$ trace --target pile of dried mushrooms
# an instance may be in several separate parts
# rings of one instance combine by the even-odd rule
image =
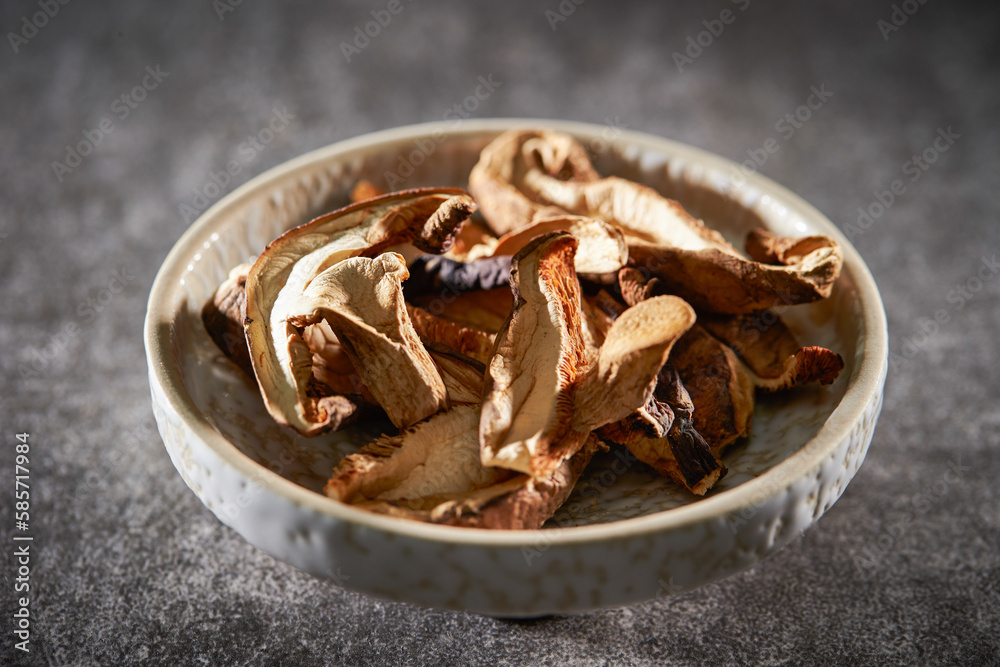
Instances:
[[[538,529],[565,500],[596,451],[619,446],[695,495],[703,495],[725,474],[724,449],[749,434],[756,390],[779,391],[809,382],[832,383],[844,366],[840,355],[820,347],[803,347],[771,308],[828,298],[843,263],[838,243],[828,237],[780,238],[762,229],[749,233],[743,254],[673,201],[642,185],[620,178],[599,176],[579,142],[555,131],[519,131],[503,133],[484,149],[469,178],[469,192],[452,188],[422,188],[386,194],[364,181],[352,193],[353,204],[288,231],[270,244],[252,265],[237,266],[203,309],[204,326],[223,352],[256,381],[272,418],[309,437],[346,427],[358,420],[383,415],[397,428],[340,461],[324,489],[329,498],[374,512],[449,525],[509,529]]]

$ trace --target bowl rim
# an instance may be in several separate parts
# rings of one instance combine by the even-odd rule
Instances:
[[[608,126],[582,122],[526,118],[489,118],[415,124],[368,133],[316,149],[278,165],[249,180],[203,212],[174,245],[158,271],[149,295],[144,326],[144,339],[151,382],[155,381],[172,407],[196,436],[237,473],[294,503],[332,519],[416,539],[461,545],[508,548],[537,545],[541,533],[548,548],[598,542],[616,538],[632,538],[731,516],[785,490],[824,461],[842,443],[880,393],[887,369],[888,335],[884,307],[873,276],[855,248],[827,217],[790,190],[757,172],[746,174],[740,189],[754,187],[840,243],[844,256],[844,268],[852,274],[860,298],[861,316],[866,331],[860,364],[843,396],[818,433],[793,454],[761,475],[737,486],[686,505],[642,516],[592,525],[507,531],[437,525],[375,514],[340,503],[290,481],[251,459],[212,426],[185,390],[180,368],[172,367],[169,325],[174,319],[178,300],[173,295],[191,258],[240,205],[276,181],[333,162],[337,157],[381,145],[442,135],[447,139],[524,127],[543,127],[596,141]],[[620,129],[613,142],[667,155],[672,160],[685,157],[726,174],[740,169],[736,162],[690,145],[643,132]]]

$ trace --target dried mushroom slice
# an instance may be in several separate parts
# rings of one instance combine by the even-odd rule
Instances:
[[[557,232],[534,239],[514,256],[510,279],[515,304],[505,324],[497,335],[494,352],[488,364],[480,430],[481,453],[483,465],[508,468],[540,478],[548,475],[579,448],[587,434],[568,438],[575,380],[586,360],[580,320],[580,291],[572,261],[578,242],[570,233]]]
[[[289,309],[316,277],[339,262],[358,255],[376,255],[392,245],[410,242],[426,251],[440,251],[447,246],[449,236],[475,209],[475,202],[464,191],[449,188],[405,191],[358,203],[323,216],[287,232],[271,243],[253,265],[247,277],[245,330],[255,374],[268,410],[278,423],[288,424],[305,435],[314,435],[330,428],[335,416],[325,409],[321,389],[310,389],[312,352],[302,336],[302,327],[293,326],[287,319],[301,314]]]
[[[754,384],[745,366],[730,348],[696,324],[675,344],[669,360],[676,369],[694,407],[693,426],[709,444],[714,455],[718,458],[723,450],[738,439],[749,435],[754,404]]]
[[[585,180],[598,179],[584,148],[569,136],[543,130],[511,130],[500,135],[482,150],[479,160],[470,173],[469,188],[480,205],[483,215],[493,232],[500,236],[519,229],[546,217],[563,215],[565,211],[548,205],[543,198],[530,198],[520,186],[527,171],[531,169],[562,179]]]
[[[586,273],[603,274],[617,271],[625,265],[628,259],[628,250],[621,232],[600,220],[578,216],[564,216],[539,219],[525,227],[508,233],[499,239],[494,250],[494,255],[513,255],[534,238],[547,233],[562,231],[571,233],[579,242],[574,262],[577,273]]]
[[[586,432],[627,417],[649,401],[657,383],[656,372],[665,362],[673,345],[695,322],[695,311],[681,299],[671,296],[660,296],[642,302],[626,310],[616,319],[599,350],[595,366],[588,369],[575,392],[572,427],[576,430]]]
[[[429,294],[414,297],[408,301],[412,304],[423,309],[432,315],[464,327],[494,334],[503,326],[513,306],[512,292],[509,287],[451,295]]]
[[[443,381],[411,322],[403,299],[401,283],[408,275],[403,258],[395,253],[384,253],[376,258],[358,257],[342,260],[315,277],[298,297],[288,304],[287,325],[297,329],[324,321],[335,334],[364,384],[383,408],[394,425],[403,428],[417,422],[446,407],[447,392]],[[311,372],[311,365],[304,364],[303,375]]]
[[[597,218],[619,228],[629,244],[629,262],[657,275],[671,293],[680,296],[700,310],[730,314],[747,313],[777,305],[812,302],[829,296],[842,265],[842,254],[836,242],[826,237],[804,256],[787,254],[788,263],[775,265],[745,259],[717,233],[686,212],[678,202],[665,198],[651,188],[617,177],[597,178],[590,166],[582,167],[575,161],[568,177],[552,168],[583,151],[566,147],[577,142],[568,136],[550,132],[509,131],[485,148],[470,178],[470,188],[482,205],[482,213],[496,230],[501,221],[516,230],[556,211]]]
[[[231,270],[227,278],[219,287],[202,309],[202,320],[207,332],[220,350],[234,363],[252,378],[253,370],[243,326],[245,314],[245,285],[251,264],[241,264]]]
[[[515,478],[516,474],[505,469],[482,467],[479,458],[478,434],[479,412],[476,406],[460,405],[412,426],[395,436],[384,436],[365,446],[360,452],[345,457],[337,467],[324,489],[325,494],[337,500],[374,511],[428,521],[433,520],[434,510],[443,503],[460,504],[465,501],[469,510],[475,510],[481,503],[510,490],[500,485]]]
[[[662,434],[629,439],[625,444],[636,457],[696,495],[704,495],[728,471],[693,424],[694,405],[676,370],[668,362],[660,371],[654,396]],[[667,422],[666,429],[662,429],[663,422]]]
[[[472,512],[449,509],[440,515],[439,522],[455,526],[496,529],[519,530],[531,530],[540,528],[568,498],[587,465],[602,445],[597,437],[590,434],[575,454],[565,460],[550,474],[541,478],[536,478],[520,475],[514,479],[520,482],[520,486],[503,494],[497,494]]]
[[[436,295],[441,298],[450,298],[461,293],[509,288],[510,256],[491,257],[467,262],[458,261],[441,256],[423,255],[409,262],[410,278],[403,289],[408,299],[426,295]]]
[[[415,329],[426,344],[430,341],[446,345],[484,364],[489,360],[494,344],[494,334],[476,328],[466,327],[446,319],[438,317],[417,306],[407,305],[408,312]]]
[[[478,406],[482,399],[485,370],[484,363],[462,353],[446,344],[422,339],[424,345],[434,362],[445,385],[450,405],[467,404],[474,404]]]
[[[745,364],[755,386],[767,391],[776,391],[814,382],[825,385],[834,382],[844,367],[843,357],[833,351],[817,346],[802,347],[793,334],[776,313],[766,310],[753,315],[733,316],[712,316],[704,319],[703,326],[713,335],[731,347]]]
[[[415,425],[395,436],[384,436],[343,459],[324,488],[326,495],[341,502],[381,514],[450,525],[502,529],[531,529],[540,527],[564,501],[598,445],[595,439],[548,477],[539,481],[503,468],[481,466],[478,432],[480,413],[475,406],[459,405]]]

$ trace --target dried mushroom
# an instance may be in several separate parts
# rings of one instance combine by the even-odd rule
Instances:
[[[306,288],[320,275],[341,261],[358,255],[377,256],[387,248],[403,243],[410,243],[427,252],[439,252],[447,247],[451,235],[475,209],[475,202],[464,191],[449,188],[405,191],[354,204],[321,217],[285,233],[269,245],[254,264],[247,277],[245,330],[255,374],[268,410],[278,423],[288,424],[305,435],[314,435],[337,425],[337,415],[330,412],[327,398],[337,393],[313,379],[311,358],[313,354],[303,337],[303,329],[288,320],[305,314],[293,308]]]
[[[510,267],[510,256],[498,256],[465,262],[434,255],[423,255],[409,262],[410,277],[404,289],[406,295],[409,300],[422,295],[437,295],[442,298],[469,292],[497,289],[507,289]]]
[[[423,344],[433,360],[446,387],[449,404],[453,405],[464,404],[472,404],[479,405],[482,399],[485,368],[485,364],[445,344],[423,339]]]
[[[599,220],[578,216],[557,216],[534,221],[526,227],[510,232],[499,239],[494,249],[494,255],[513,255],[534,238],[552,232],[563,231],[571,233],[579,242],[574,261],[576,273],[589,273],[602,274],[617,271],[626,264],[628,257],[628,249],[621,233],[613,227]]]
[[[452,188],[410,190],[386,195],[369,181],[359,181],[349,195],[353,204],[289,231],[270,244],[253,265],[237,266],[202,309],[204,327],[225,355],[255,378],[273,419],[309,436],[341,427],[381,410],[397,428],[341,460],[323,491],[332,499],[376,513],[445,525],[497,529],[537,529],[561,507],[602,442],[628,448],[636,458],[701,497],[728,472],[720,457],[727,446],[750,433],[755,389],[774,391],[812,382],[832,383],[843,368],[843,358],[826,348],[802,346],[773,309],[828,297],[842,265],[841,249],[828,237],[783,238],[760,228],[746,235],[744,257],[719,234],[652,189],[621,178],[599,176],[581,144],[568,135],[542,130],[515,130],[500,135],[484,149],[468,180],[489,230],[472,218],[478,205],[467,192]]]
[[[657,383],[656,372],[665,362],[673,345],[695,322],[695,314],[692,308],[681,299],[671,296],[661,296],[647,300],[628,309],[615,320],[599,349],[596,361],[581,380],[575,394],[573,427],[578,430],[589,431],[624,418],[648,402]]]
[[[377,513],[449,525],[501,529],[538,529],[564,501],[598,446],[597,438],[591,438],[578,453],[545,478],[537,479],[502,468],[481,466],[478,433],[480,413],[474,406],[459,405],[413,426],[396,436],[385,436],[367,445],[358,453],[347,456],[337,467],[324,490],[329,497]]]
[[[730,348],[696,324],[675,345],[670,358],[694,406],[693,425],[709,444],[717,458],[725,448],[740,438],[749,435],[754,404],[754,384],[745,366]]]
[[[686,212],[678,202],[665,198],[651,188],[617,177],[599,178],[586,160],[585,152],[570,147],[577,142],[565,135],[541,131],[508,131],[486,148],[470,177],[470,189],[482,206],[482,213],[496,231],[518,229],[561,212],[601,219],[621,230],[629,244],[629,263],[655,273],[669,290],[703,311],[734,314],[747,313],[781,304],[807,303],[828,297],[842,265],[842,253],[834,240],[825,237],[803,256],[785,255],[790,261],[784,265],[763,263],[743,257],[717,233]]]
[[[488,364],[480,430],[481,453],[483,465],[503,467],[541,477],[548,475],[579,448],[585,438],[569,432],[574,383],[585,361],[580,321],[580,288],[572,264],[578,241],[569,233],[557,232],[534,239],[513,257],[510,281],[515,305],[497,336],[493,355]]]
[[[202,310],[202,320],[207,332],[220,350],[234,363],[253,378],[253,369],[243,327],[245,312],[245,285],[251,264],[241,264],[231,270],[226,280],[221,283],[212,297],[207,301]]]
[[[401,283],[408,275],[403,258],[395,253],[383,253],[376,258],[358,257],[341,260],[315,277],[297,298],[287,304],[286,323],[295,330],[324,321],[334,333],[365,384],[396,427],[406,427],[431,415],[447,406],[447,392],[443,381],[411,322],[403,299]],[[303,375],[312,372],[311,362],[302,366]]]
[[[732,316],[715,316],[704,319],[703,325],[710,333],[730,346],[744,363],[755,386],[768,391],[774,391],[814,382],[825,385],[834,382],[844,366],[843,357],[827,349],[816,346],[802,347],[778,315],[770,311],[763,311],[754,315]]]
[[[693,421],[694,405],[675,368],[668,362],[658,374],[656,389],[648,407],[640,414],[649,416],[649,422],[641,424],[632,423],[624,431],[626,446],[636,457],[696,495],[703,495],[728,472],[708,443],[695,427]],[[600,434],[616,442],[616,432],[605,433]],[[629,419],[637,420],[638,414]]]
[[[446,319],[438,317],[417,306],[408,306],[410,317],[416,330],[426,345],[429,341],[446,345],[484,364],[489,360],[494,344],[494,334],[478,329],[464,326]]]

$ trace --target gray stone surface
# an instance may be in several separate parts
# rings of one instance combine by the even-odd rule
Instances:
[[[996,5],[900,1],[914,13],[884,40],[878,20],[891,21],[891,2],[839,2],[585,3],[552,28],[545,10],[559,11],[559,1],[535,3],[403,2],[403,11],[348,63],[339,45],[386,3],[243,3],[219,17],[212,3],[69,3],[15,53],[8,36],[0,47],[0,235],[0,398],[3,662],[23,659],[13,648],[13,434],[31,433],[33,664],[964,664],[1000,664],[1000,506],[995,481],[1000,474],[1000,392],[998,344],[1000,277],[975,282],[983,258],[1000,254],[1000,136],[1000,14]],[[906,191],[854,241],[883,290],[894,355],[883,412],[868,459],[841,501],[805,537],[743,575],[673,598],[589,615],[511,622],[385,603],[312,579],[256,550],[218,522],[183,484],[152,429],[141,329],[146,297],[158,266],[188,224],[179,207],[232,159],[242,167],[231,187],[305,151],[373,130],[440,118],[490,74],[502,84],[472,114],[611,121],[696,145],[741,161],[772,136],[780,147],[759,169],[804,196],[844,229],[897,178]],[[736,19],[681,71],[671,57],[727,7]],[[114,129],[73,171],[57,175],[52,165],[106,117]],[[949,126],[960,137],[914,182],[905,165]],[[813,85],[834,93],[790,138],[775,124],[806,101]],[[260,152],[239,152],[239,144],[285,107],[295,118]],[[147,65],[168,73],[127,116],[117,98],[142,82]],[[40,9],[35,1],[17,0],[0,8],[5,35]],[[921,336],[921,320],[941,310],[949,320]],[[965,285],[979,290],[962,299],[952,290]]]

